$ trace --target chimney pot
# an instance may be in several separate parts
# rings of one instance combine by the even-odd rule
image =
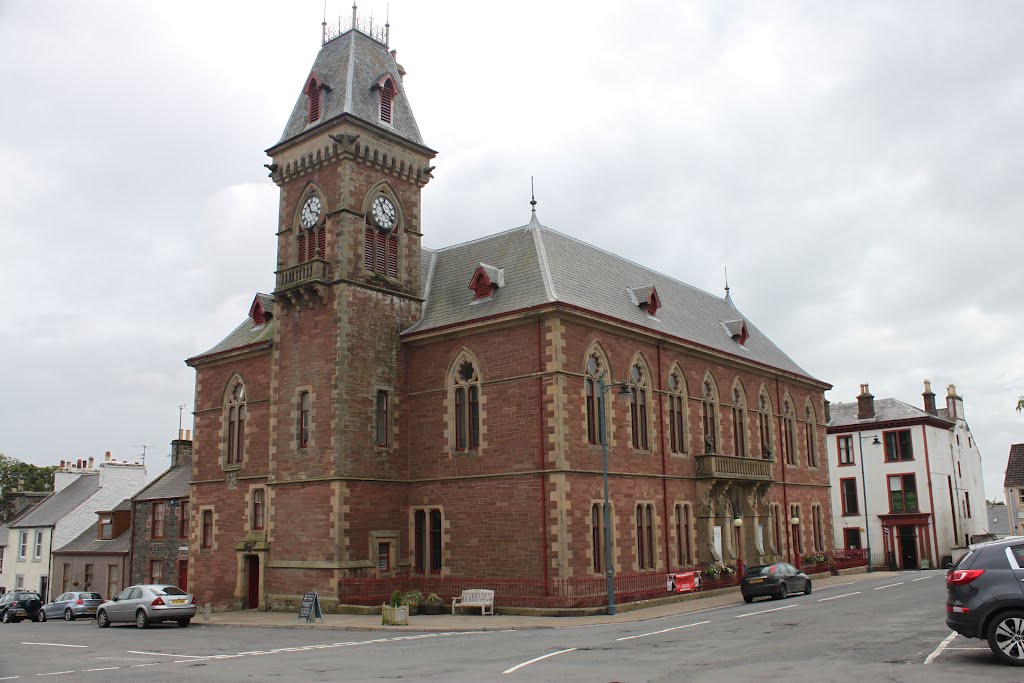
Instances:
[[[108,450],[105,454],[105,460],[109,462],[111,459],[111,454]]]
[[[89,457],[88,461],[88,465],[89,469],[92,469],[94,465],[94,459],[93,457]]]
[[[937,410],[935,400],[935,395],[931,389],[931,384],[929,380],[925,379],[924,382],[924,391],[922,394],[924,401],[924,408],[926,412],[933,415],[937,415]]]
[[[875,417],[874,400],[874,396],[869,391],[869,384],[864,382],[861,386],[861,394],[857,397],[858,401],[858,419],[869,419]]]

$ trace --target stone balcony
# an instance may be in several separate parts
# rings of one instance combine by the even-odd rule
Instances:
[[[292,305],[297,306],[318,302],[323,303],[326,299],[327,290],[331,280],[331,268],[328,262],[319,258],[315,258],[309,261],[276,272],[276,286],[274,292],[275,301],[280,302],[287,307]]]
[[[723,479],[743,481],[766,482],[774,482],[773,469],[775,461],[771,459],[749,458],[715,454],[708,454],[695,456],[697,468],[697,477],[703,479]]]

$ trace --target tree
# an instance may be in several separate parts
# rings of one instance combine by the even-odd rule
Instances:
[[[1024,396],[1021,396],[1018,401],[1016,408],[1017,411],[1020,412],[1024,411]]]
[[[24,491],[44,492],[53,490],[53,480],[57,466],[40,467],[0,453],[0,521],[6,518],[10,504],[20,484]]]

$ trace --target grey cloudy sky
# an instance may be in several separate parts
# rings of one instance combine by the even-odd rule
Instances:
[[[946,384],[956,383],[984,459],[987,498],[999,498],[1009,444],[1024,441],[1024,418],[1012,410],[1024,387],[1021,191],[1024,94],[1024,4],[1017,2],[842,2],[618,1],[493,3],[390,0],[391,43],[408,72],[404,86],[426,143],[439,151],[435,178],[423,192],[424,244],[437,248],[527,223],[530,175],[535,176],[542,223],[711,292],[721,293],[725,266],[736,305],[809,373],[833,384],[830,401],[852,401],[865,381],[875,395],[921,405],[922,379],[930,378],[941,400]],[[6,304],[0,332],[0,452],[41,465],[88,456],[134,458],[147,443],[154,471],[165,466],[181,403],[192,405],[194,374],[182,361],[213,346],[243,319],[255,292],[273,290],[277,189],[266,176],[264,150],[277,141],[320,45],[322,0],[278,2],[95,2],[0,0],[0,283]],[[386,0],[362,0],[359,11],[383,21]],[[327,1],[330,22],[351,14],[349,2]]]

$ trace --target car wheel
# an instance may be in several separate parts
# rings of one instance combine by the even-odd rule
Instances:
[[[777,599],[782,600],[788,598],[788,588],[785,583],[781,584],[776,600]]]
[[[47,620],[47,616],[44,610],[40,609],[38,613],[37,614],[37,620],[40,622],[46,622]]]
[[[1003,613],[994,618],[989,626],[987,639],[994,654],[1005,663],[1021,666],[1024,665],[1024,611],[1018,610],[1013,610]]]
[[[744,602],[750,604],[748,603],[752,603],[753,600],[753,596],[743,596]]]
[[[149,624],[149,620],[144,610],[140,609],[136,612],[135,621],[136,625],[139,629],[143,629],[147,628]]]
[[[98,627],[102,628],[106,628],[110,626],[109,618],[105,610],[100,610],[98,613],[96,618]]]
[[[11,623],[12,619],[10,615],[9,611],[5,610],[2,617],[0,617],[0,621],[3,623],[8,624],[6,623]]]
[[[64,613],[64,621],[75,621],[75,616],[73,612],[70,608],[67,608]]]
[[[808,579],[805,585],[804,594],[807,595],[811,594],[812,590],[812,584],[811,580]]]
[[[190,623],[190,618],[185,618],[177,620],[177,625],[180,627],[187,627]]]

